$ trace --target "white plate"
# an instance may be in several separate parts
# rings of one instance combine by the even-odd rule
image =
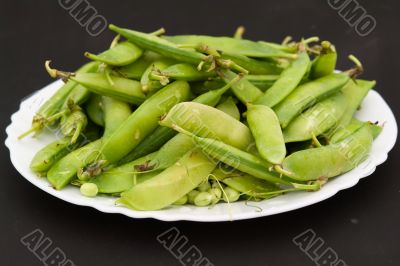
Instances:
[[[22,176],[39,188],[52,195],[73,204],[92,207],[107,213],[118,213],[135,218],[153,218],[165,221],[186,220],[206,222],[217,221],[228,221],[255,218],[290,211],[322,201],[334,195],[339,191],[354,186],[362,178],[373,173],[377,166],[386,160],[389,152],[395,144],[397,135],[397,127],[395,118],[389,107],[380,95],[375,91],[370,91],[364,102],[362,107],[356,116],[362,120],[378,121],[385,124],[383,131],[373,144],[369,158],[355,169],[331,180],[320,190],[316,192],[299,192],[291,193],[268,200],[256,203],[251,202],[251,206],[258,206],[259,208],[248,206],[243,202],[238,202],[230,204],[222,203],[211,208],[190,206],[174,207],[158,211],[134,211],[114,204],[115,198],[100,196],[93,198],[88,198],[81,195],[78,188],[70,186],[61,191],[54,190],[49,184],[46,179],[37,177],[29,168],[30,161],[36,152],[55,138],[49,133],[41,134],[38,138],[27,137],[22,140],[17,140],[17,136],[28,129],[31,123],[32,116],[42,103],[54,93],[61,86],[61,81],[56,81],[23,101],[20,106],[20,110],[13,114],[11,118],[12,122],[6,129],[8,136],[5,143],[9,149],[12,163]]]

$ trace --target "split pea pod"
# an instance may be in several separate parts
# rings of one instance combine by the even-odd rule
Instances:
[[[125,41],[117,44],[111,48],[97,55],[87,52],[86,51],[85,56],[92,60],[97,61],[113,66],[124,66],[134,62],[143,54],[143,50],[133,44],[129,42]]]
[[[244,150],[253,142],[253,138],[249,129],[247,126],[221,111],[209,106],[192,102],[179,103],[171,109],[165,117],[161,120],[160,124],[163,126],[172,127],[176,125],[190,132],[192,132],[200,136],[218,139],[228,144],[238,148]]]
[[[368,126],[363,126],[353,134],[349,136],[345,139],[337,143],[311,149],[296,152],[286,157],[282,164],[282,169],[281,173],[295,180],[305,181],[309,181],[321,179],[324,180],[341,174],[354,168],[367,158],[373,139],[371,132]]]
[[[146,155],[157,150],[176,135],[176,131],[172,129],[167,127],[160,126],[141,142],[138,145],[138,146],[122,159],[118,164],[125,163],[129,162]],[[226,91],[230,89],[231,84],[236,81],[235,79],[233,82],[229,83],[222,87],[214,91],[210,91],[199,96],[192,101],[195,102],[211,106],[214,106],[220,102],[222,96]],[[233,109],[231,105],[231,110]]]
[[[322,50],[321,48],[320,55],[316,57],[312,63],[312,65],[310,73],[310,78],[312,79],[316,79],[333,73],[335,69],[337,60],[337,55],[335,47],[328,41],[323,41],[321,44]]]
[[[250,129],[254,137],[256,144],[257,149],[261,157],[266,160],[273,164],[280,164],[284,159],[286,154],[286,150],[285,143],[278,119],[276,115],[272,109],[267,106],[261,105],[257,105],[247,104],[247,120]]]
[[[283,131],[285,142],[295,142],[308,140],[325,133],[328,134],[330,129],[334,128],[339,122],[347,107],[347,100],[343,93],[340,91],[315,105],[291,121],[287,127]]]
[[[173,106],[182,101],[189,100],[190,96],[190,91],[188,83],[183,81],[176,81],[157,92],[149,98],[133,112],[127,120],[111,135],[105,139],[101,150],[105,160],[106,160],[110,163],[116,162],[125,156],[132,150],[148,135],[157,128],[159,119],[168,112]]]
[[[290,184],[290,183],[282,179],[275,173],[271,171],[272,166],[273,165],[254,155],[241,150],[218,140],[209,138],[199,137],[175,125],[174,124],[174,129],[182,133],[187,135],[192,138],[195,142],[205,153],[223,163],[245,173],[252,175],[255,177],[263,179],[276,184]]]
[[[215,164],[208,159],[200,150],[196,149],[197,150],[190,151],[176,163],[156,176],[148,180],[133,187],[128,191],[122,193],[121,196],[117,201],[117,203],[122,204],[129,208],[137,210],[158,210],[168,206],[175,202],[198,186],[213,170],[215,168]]]
[[[313,105],[320,100],[340,90],[350,79],[349,75],[342,73],[339,74],[335,73],[304,84],[298,87],[278,105],[274,107],[274,111],[276,112],[282,128],[287,127],[294,117],[298,115],[304,110]]]
[[[288,96],[298,85],[301,81],[306,73],[308,69],[310,64],[310,60],[307,52],[301,52],[296,60],[292,61],[291,65],[281,73],[280,77],[276,81],[261,97],[257,99],[256,103],[259,104],[265,105],[271,108],[275,106]]]

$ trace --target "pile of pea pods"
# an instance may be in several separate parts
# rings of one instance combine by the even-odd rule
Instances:
[[[330,179],[354,168],[367,158],[373,141],[383,129],[376,123],[357,120],[354,116],[368,92],[375,86],[375,82],[357,79],[364,69],[357,57],[349,56],[354,67],[346,71],[335,72],[337,53],[333,44],[314,37],[293,41],[290,37],[279,43],[243,39],[244,27],[239,27],[233,37],[218,37],[198,35],[166,35],[164,28],[149,34],[110,25],[110,30],[118,33],[108,49],[98,54],[88,52],[84,54],[91,61],[72,73],[52,68],[48,60],[44,66],[51,77],[63,79],[64,83],[40,108],[33,117],[31,130],[21,135],[37,134],[50,128],[57,129],[57,140],[38,151],[30,165],[33,172],[45,177],[54,188],[60,190],[70,185],[79,187],[82,194],[88,197],[100,195],[118,197],[117,204],[136,210],[157,210],[177,205],[212,206],[220,202],[259,201],[296,191],[317,191]]]

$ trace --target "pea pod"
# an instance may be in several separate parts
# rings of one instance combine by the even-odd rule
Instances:
[[[282,72],[280,76],[276,81],[261,97],[257,99],[256,103],[259,104],[265,105],[271,108],[275,106],[288,96],[298,85],[301,81],[306,73],[308,68],[310,64],[310,60],[307,52],[301,52],[296,60],[293,61],[289,67]]]
[[[335,132],[329,140],[329,142],[333,144],[341,141],[353,134],[355,132],[362,127],[366,125],[370,128],[371,132],[372,135],[374,139],[379,136],[383,128],[383,127],[371,122],[363,122],[357,119],[353,118],[350,123],[346,126],[339,129]]]
[[[169,83],[169,79],[176,80],[195,81],[204,80],[215,75],[213,72],[199,71],[196,66],[189,64],[181,63],[179,64],[175,64],[164,69],[157,69],[153,70],[150,74],[150,78],[154,80],[158,80],[163,84]]]
[[[85,56],[92,60],[97,61],[113,66],[124,66],[129,64],[137,60],[141,56],[143,52],[140,48],[133,44],[129,42],[122,42],[117,44],[113,47],[97,55],[87,52],[86,51]]]
[[[274,107],[274,111],[276,112],[282,128],[286,128],[291,120],[298,115],[304,110],[313,105],[320,100],[334,93],[339,91],[350,79],[349,75],[343,73],[337,74],[335,73],[301,85],[297,88],[287,97],[281,103]]]
[[[122,159],[118,164],[130,162],[131,161],[146,155],[157,150],[162,146],[168,141],[176,135],[176,131],[170,128],[166,127],[160,126],[153,132],[141,142],[138,145],[138,146]],[[222,96],[231,86],[232,82],[218,89],[219,90],[210,91],[199,96],[192,101],[195,102],[200,103],[211,106],[215,106],[220,100]],[[236,83],[236,80],[232,81]],[[169,157],[168,155],[165,156]]]
[[[189,151],[189,152],[175,164],[149,180],[146,181],[133,187],[129,191],[121,193],[121,198],[117,199],[117,203],[122,204],[129,208],[137,210],[159,210],[172,204],[195,188],[212,172],[215,167],[215,164],[209,160],[200,150]]]
[[[137,80],[140,80],[147,68],[155,61],[161,59],[161,56],[153,52],[149,51],[145,51],[141,57],[137,60],[130,64],[116,69],[115,71],[120,74],[124,77]]]
[[[318,136],[328,131],[336,126],[343,115],[347,107],[347,103],[346,98],[342,92],[337,92],[337,93],[318,103],[291,121],[287,127],[283,131],[285,142],[305,141],[313,138],[313,136]]]
[[[191,45],[196,46],[204,44],[209,46],[217,50],[223,51],[228,53],[251,57],[262,58],[273,58],[278,57],[291,59],[296,58],[295,54],[285,52],[272,46],[255,42],[249,40],[241,39],[236,39],[229,37],[217,37],[197,35],[178,35],[176,36],[163,36],[164,39],[177,44],[186,45],[190,44]]]
[[[80,109],[82,108],[77,108],[69,115],[68,115],[64,122],[61,125],[61,131],[64,135],[65,136],[71,136],[71,144],[75,143],[83,130],[85,129],[88,123],[87,117],[85,113]]]
[[[321,43],[322,49],[319,56],[315,58],[312,64],[310,75],[310,79],[315,79],[332,74],[334,71],[336,66],[337,56],[336,50],[334,46],[329,42],[328,41],[324,41]]]
[[[62,107],[71,91],[77,84],[73,81],[68,81],[51,96],[39,109],[33,117],[31,129],[22,134],[18,138],[20,139],[34,132],[39,132],[48,124],[50,124],[55,121],[51,118],[56,114],[61,111]],[[78,73],[85,73],[94,71],[98,67],[98,63],[94,62],[91,62],[86,64],[76,71]]]
[[[31,170],[37,173],[45,173],[51,168],[53,164],[66,155],[71,152],[83,145],[97,138],[98,138],[98,134],[97,129],[91,128],[80,136],[78,140],[75,143],[71,144],[71,137],[64,137],[53,142],[47,145],[37,152],[31,161],[30,166]]]
[[[104,172],[99,175],[94,177],[87,182],[96,184],[98,188],[99,193],[103,193],[110,194],[120,193],[128,190],[134,186],[143,182],[157,175],[159,171],[149,173],[137,174],[135,167],[137,165],[143,164],[152,159],[156,155],[153,153],[148,155],[131,162],[111,169]]]
[[[104,116],[102,107],[101,96],[96,94],[93,94],[90,98],[87,104],[85,109],[88,116],[91,121],[98,125],[103,127],[104,125]]]
[[[280,172],[295,180],[306,181],[330,178],[339,175],[352,169],[365,160],[370,150],[373,139],[371,132],[368,126],[363,126],[353,134],[340,142],[317,148],[300,151],[294,153],[285,158],[282,165],[283,171]]]
[[[279,74],[282,72],[283,68],[279,65],[277,63],[264,60],[259,60],[251,58],[241,55],[228,53],[226,52],[222,52],[220,56],[224,59],[231,60],[233,61],[244,68],[250,73],[248,74],[259,75],[272,75]]]
[[[181,81],[177,81],[165,87],[149,98],[133,112],[127,120],[110,136],[104,139],[104,143],[102,147],[102,152],[104,159],[111,163],[116,162],[125,156],[132,150],[148,135],[157,128],[159,119],[169,111],[173,106],[182,101],[188,100],[190,96],[190,91],[188,83]]]
[[[221,162],[238,170],[243,172],[268,181],[273,183],[280,184],[288,184],[290,183],[282,179],[276,174],[270,171],[271,164],[256,156],[229,145],[217,140],[209,138],[199,137],[177,126],[174,126],[174,129],[182,133],[187,135],[192,138],[195,142],[205,153]]]
[[[279,77],[278,75],[246,75],[244,78],[246,79],[255,86],[259,89],[264,92],[272,87]]]
[[[249,104],[247,107],[247,121],[249,125],[251,131],[255,139],[256,144],[258,152],[262,158],[274,164],[280,164],[283,160],[285,158],[286,152],[285,142],[283,136],[282,131],[279,124],[279,121],[272,109],[266,106],[260,105],[253,105]]]
[[[217,109],[218,109],[223,112],[234,118],[234,119],[239,121],[241,117],[241,115],[239,110],[237,107],[235,102],[232,97],[229,97],[223,101],[218,105]]]
[[[163,87],[163,86],[167,84],[161,84],[160,81],[155,80],[151,80],[151,75],[152,71],[156,70],[161,71],[174,63],[174,61],[166,58],[165,58],[154,62],[148,66],[148,67],[143,74],[140,80],[141,85],[142,87],[142,91],[146,94],[159,89]]]
[[[219,139],[224,142],[240,149],[245,150],[253,141],[252,135],[248,127],[221,111],[211,107],[202,104],[191,102],[184,102],[186,103],[181,103],[173,107],[169,112],[166,117],[163,118],[160,123],[163,126],[173,127],[175,125],[194,133],[211,138]]]
[[[263,92],[258,88],[252,84],[249,80],[245,79],[240,79],[237,83],[233,84],[231,89],[235,95],[241,102],[245,104],[254,102],[260,97],[263,95]],[[231,71],[227,70],[223,70],[222,72],[221,70],[221,76],[223,80],[227,83],[236,78],[237,78],[238,75]]]

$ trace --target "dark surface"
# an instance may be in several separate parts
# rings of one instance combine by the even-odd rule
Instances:
[[[89,208],[75,206],[55,198],[33,186],[14,169],[9,159],[9,153],[3,144],[1,148],[0,222],[0,265],[44,265],[20,243],[20,238],[37,228],[53,241],[53,246],[59,246],[76,265],[179,265],[178,261],[156,241],[156,236],[174,225],[216,265],[315,265],[292,241],[294,237],[311,227],[348,265],[400,265],[400,210],[400,180],[396,164],[399,160],[399,150],[396,146],[389,156],[389,160],[377,168],[374,174],[364,179],[355,187],[348,189],[325,201],[296,211],[258,219],[226,223],[162,222],[150,219],[136,220],[119,215],[105,214]],[[238,25],[246,25],[248,38],[278,41],[289,34],[295,37],[318,35],[334,42],[340,53],[340,68],[348,67],[347,54],[354,53],[361,59],[366,67],[365,78],[376,79],[379,84],[377,88],[387,101],[395,113],[399,115],[398,92],[400,38],[398,32],[400,20],[398,14],[399,2],[394,0],[369,1],[358,0],[377,21],[377,28],[368,37],[361,37],[323,0],[297,1],[282,0],[278,1],[139,1],[91,1],[92,5],[111,23],[151,32],[163,25],[170,34],[187,33],[222,34],[231,35]],[[73,69],[84,62],[83,51],[100,51],[108,45],[113,36],[109,31],[93,38],[53,0],[31,1],[10,1],[0,0],[0,74],[2,78],[1,117],[1,138],[5,139],[5,128],[9,123],[9,116],[17,110],[21,99],[35,90],[39,89],[51,81],[42,66],[45,59],[54,59],[56,65],[66,69]]]

